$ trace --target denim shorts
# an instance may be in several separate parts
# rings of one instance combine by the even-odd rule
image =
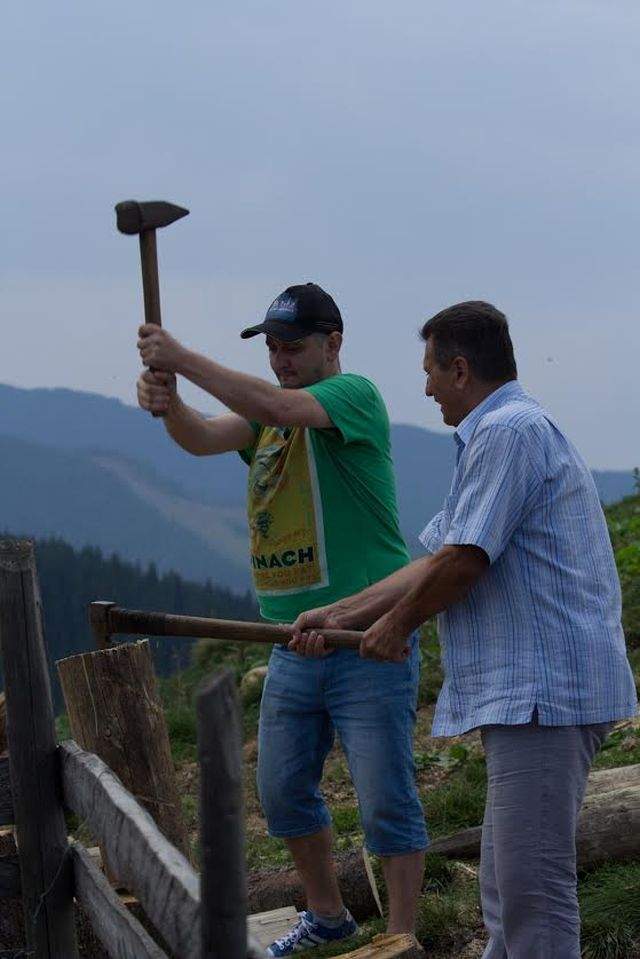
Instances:
[[[358,650],[337,650],[325,658],[303,658],[281,646],[274,647],[262,698],[259,734],[258,791],[271,836],[292,838],[312,834],[330,825],[331,818],[319,787],[324,763],[337,731],[357,794],[366,847],[371,853],[382,856],[400,855],[427,848],[428,840],[422,808],[416,789],[413,750],[419,671],[419,643],[414,635],[410,655],[404,663],[382,663],[360,658]]]

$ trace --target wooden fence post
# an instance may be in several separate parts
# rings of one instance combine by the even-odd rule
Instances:
[[[58,661],[57,666],[73,737],[82,748],[99,756],[115,773],[131,793],[151,814],[163,834],[189,859],[190,854],[188,833],[183,814],[171,752],[168,731],[163,711],[148,641],[139,641],[72,656]]]
[[[247,899],[242,791],[242,742],[240,716],[233,674],[226,669],[217,674],[203,686],[197,697],[198,750],[201,773],[200,799],[202,959],[247,959]]]
[[[20,863],[27,946],[38,959],[75,959],[78,955],[75,935],[72,890],[72,874],[63,809],[58,793],[58,771],[55,730],[49,676],[43,636],[42,611],[32,541],[2,540],[0,544],[0,633],[6,686],[7,728],[11,779]]]

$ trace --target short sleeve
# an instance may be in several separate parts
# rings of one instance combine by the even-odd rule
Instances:
[[[251,465],[254,456],[262,426],[257,421],[249,421],[254,434],[253,442],[248,446],[238,452],[240,456],[247,465]]]
[[[431,554],[435,553],[442,547],[444,540],[442,529],[445,517],[444,510],[437,513],[418,536],[419,541],[426,551]]]
[[[535,496],[541,485],[541,479],[533,468],[527,448],[527,439],[522,433],[509,426],[493,424],[478,429],[470,442],[457,489],[457,501],[444,544],[473,545],[480,547],[487,555],[491,564],[497,560],[533,504]]]
[[[344,443],[369,442],[381,439],[379,433],[388,439],[389,423],[383,399],[374,384],[365,377],[354,374],[340,374],[314,384],[306,388],[324,408],[334,427],[339,433]]]

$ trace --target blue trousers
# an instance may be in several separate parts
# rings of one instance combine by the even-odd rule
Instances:
[[[419,668],[418,639],[414,636],[411,654],[404,663],[382,663],[360,658],[357,651],[341,649],[324,658],[305,659],[282,647],[274,646],[262,698],[259,735],[258,789],[271,836],[294,838],[312,834],[331,824],[331,818],[319,788],[324,762],[338,732],[357,794],[362,825],[368,850],[379,856],[395,856],[424,849],[428,844],[424,818],[414,779],[413,742]]]
[[[535,716],[533,723],[517,726],[484,726],[481,733],[487,760],[488,790],[482,836],[480,879],[483,919],[491,937],[482,959],[580,959],[580,925],[577,891],[575,835],[578,817],[592,760],[611,728],[610,724],[555,727],[538,725]]]

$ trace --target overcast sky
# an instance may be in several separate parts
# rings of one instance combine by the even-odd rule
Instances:
[[[3,54],[0,69],[2,208],[0,382],[26,387],[59,386],[95,391],[134,402],[135,331],[142,317],[137,239],[116,233],[113,204],[127,198],[172,200],[190,208],[191,216],[158,233],[164,323],[177,337],[228,364],[260,374],[268,369],[262,340],[239,341],[238,330],[260,319],[272,298],[289,284],[313,279],[334,294],[346,321],[345,368],[370,375],[381,387],[394,421],[440,428],[439,409],[424,397],[417,329],[425,318],[454,301],[488,298],[509,315],[523,384],[554,412],[593,467],[628,468],[640,463],[640,123],[640,6],[636,0],[490,0],[443,3],[430,0],[215,1],[113,0],[107,4],[36,1],[3,9]],[[216,409],[188,386],[184,396],[201,408]]]

